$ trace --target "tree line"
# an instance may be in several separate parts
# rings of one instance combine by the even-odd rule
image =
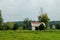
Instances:
[[[21,27],[16,23],[12,22],[8,22],[4,23],[3,20],[1,12],[1,9],[0,12],[0,30],[15,30],[19,29],[26,30],[31,30],[31,22],[33,21],[28,19],[30,18],[26,18],[23,22],[22,26]],[[44,27],[43,26],[42,24],[40,28],[43,29],[47,29],[49,26],[48,27],[50,20],[47,14],[48,13],[42,13],[44,14],[41,14],[37,17],[39,22],[44,22],[46,24],[46,28]],[[60,25],[58,24],[55,25],[57,29],[60,29]],[[52,27],[51,26],[51,28],[52,28]]]

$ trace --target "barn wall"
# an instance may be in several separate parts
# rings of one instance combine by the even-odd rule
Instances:
[[[32,30],[35,30],[35,27],[32,27]]]

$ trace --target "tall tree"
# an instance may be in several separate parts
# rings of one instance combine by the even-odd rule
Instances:
[[[1,13],[1,9],[0,11],[0,23],[1,25],[3,21]]]
[[[38,16],[39,23],[40,22],[44,22],[46,25],[47,26],[50,19],[48,17],[47,13],[43,14],[42,14]]]
[[[2,27],[3,19],[1,13],[1,9],[0,12],[0,29],[2,29]]]

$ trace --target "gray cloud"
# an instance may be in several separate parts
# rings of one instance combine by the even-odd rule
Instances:
[[[60,2],[59,0],[0,0],[0,9],[2,10],[2,14],[4,19],[4,21],[18,21],[22,20],[27,17],[28,17],[33,20],[38,20],[37,17],[40,13],[39,14],[40,8],[41,7],[43,7],[45,13],[46,12],[47,12],[49,16],[50,19],[53,20],[60,20],[60,14],[59,16],[60,12],[59,9],[60,11],[60,4],[59,6]],[[57,14],[57,15],[56,16],[56,14]]]

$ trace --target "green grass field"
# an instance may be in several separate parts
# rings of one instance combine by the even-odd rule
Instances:
[[[15,31],[11,30],[5,31],[7,30],[2,30],[4,31],[0,31],[0,40],[60,40],[60,31],[32,31],[24,30],[26,31],[21,30],[17,30]]]

